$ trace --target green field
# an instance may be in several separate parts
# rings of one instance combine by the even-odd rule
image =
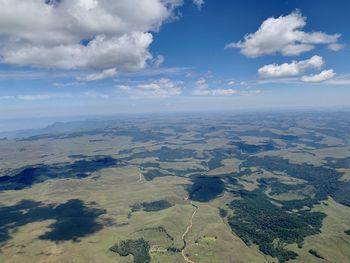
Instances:
[[[350,176],[350,113],[278,113],[265,116],[251,114],[241,115],[205,115],[190,119],[185,116],[159,117],[104,121],[85,129],[65,130],[66,123],[56,124],[56,130],[12,137],[0,141],[0,262],[157,262],[161,263],[186,261],[215,263],[252,262],[350,262]]]

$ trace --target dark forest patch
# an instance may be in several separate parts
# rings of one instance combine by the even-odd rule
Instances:
[[[211,157],[207,164],[209,170],[212,170],[218,168],[222,166],[222,160],[226,159],[230,159],[235,157],[237,158],[241,157],[240,156],[239,150],[238,152],[237,149],[227,148],[222,148],[218,149],[215,149],[211,151],[207,152],[207,154],[210,154],[210,158]]]
[[[267,138],[271,140],[275,139],[285,141],[283,142],[287,143],[287,147],[293,146],[297,143],[304,144],[310,147],[315,147],[313,148],[322,147],[327,147],[327,145],[321,143],[322,139],[323,141],[323,136],[317,136],[313,133],[306,133],[298,136],[291,134],[279,134],[272,132],[268,130],[249,130],[245,131],[235,132],[230,136],[234,139],[233,135],[236,136],[250,136],[254,137]],[[283,130],[282,127],[277,127],[275,128]]]
[[[142,210],[146,212],[155,212],[159,211],[164,210],[173,206],[173,204],[172,204],[166,200],[156,200],[158,201],[146,202],[133,204],[131,207],[131,212],[136,212]]]
[[[236,142],[232,143],[234,145],[243,153],[253,154],[265,151],[269,151],[277,149],[277,148],[273,142],[270,142],[262,144],[249,144],[242,142]]]
[[[142,142],[155,141],[159,142],[163,141],[167,138],[168,134],[160,132],[153,130],[142,130],[137,127],[131,127],[129,128],[117,131],[113,130],[111,130],[107,133],[112,134],[115,136],[125,136],[132,137],[132,141],[135,142]]]
[[[129,255],[133,255],[133,262],[136,263],[149,263],[151,262],[151,258],[149,254],[150,247],[149,242],[145,240],[142,238],[135,240],[124,240],[122,241],[118,244],[113,245],[110,249],[112,252],[117,253],[121,256],[125,257]]]
[[[333,168],[350,168],[350,157],[340,158],[334,158],[329,157],[325,158],[326,163],[327,161],[326,165]]]
[[[158,200],[160,201],[147,202],[143,202],[142,205],[144,211],[148,212],[152,212],[159,211],[169,208],[173,206],[173,204],[172,204],[166,200]]]
[[[345,205],[350,206],[350,201],[348,197],[350,189],[350,182],[338,181],[343,174],[334,169],[326,166],[316,166],[304,163],[302,164],[298,164],[290,163],[289,160],[278,157],[267,156],[263,157],[258,157],[252,156],[242,163],[240,167],[259,167],[269,171],[284,172],[290,176],[299,179],[305,180],[316,189],[316,196],[308,201],[308,206],[311,206],[320,201],[326,199],[330,196],[340,203]]]
[[[146,151],[138,153],[133,154],[131,158],[131,159],[140,158],[149,158],[151,157],[158,158],[159,161],[164,162],[169,162],[179,160],[179,159],[194,158],[196,157],[196,151],[187,149],[174,149],[164,146],[160,148],[160,149],[152,151]]]
[[[245,131],[242,131],[237,133],[238,135],[243,136],[265,137],[267,138],[274,139],[278,139],[286,141],[291,142],[297,141],[299,138],[298,136],[290,134],[279,134],[272,132],[268,130],[249,130]]]
[[[167,173],[165,173],[158,169],[149,169],[142,171],[142,174],[146,181],[152,181],[153,179],[158,177],[169,176],[169,174]]]
[[[316,250],[312,249],[311,248],[308,252],[312,255],[320,259],[324,259],[324,257],[319,254]]]
[[[271,188],[270,195],[278,195],[292,191],[302,190],[305,186],[305,184],[286,184],[282,183],[276,178],[260,178],[259,180],[258,178],[258,183],[262,186],[270,186]]]
[[[142,174],[146,181],[151,181],[157,177],[172,176],[184,177],[192,173],[197,173],[205,171],[203,170],[205,169],[197,168],[190,168],[182,170],[172,169],[174,168],[160,169],[159,167],[159,163],[153,163],[149,162],[147,163],[139,165],[142,170]]]
[[[265,194],[260,190],[256,190],[251,192],[242,190],[240,193],[242,199],[231,201],[230,208],[234,210],[234,216],[229,217],[228,221],[232,229],[247,245],[256,244],[263,253],[278,258],[281,263],[297,257],[296,253],[285,248],[286,244],[290,244],[295,243],[302,244],[304,238],[310,235],[314,235],[319,233],[322,226],[322,221],[326,215],[322,213],[305,211],[293,212],[283,207],[282,208],[272,204]],[[273,241],[280,240],[277,244]]]

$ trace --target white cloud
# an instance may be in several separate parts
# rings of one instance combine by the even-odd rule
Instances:
[[[65,97],[67,97],[67,95],[51,94],[21,94],[23,95],[19,95],[13,96],[15,95],[0,96],[0,100],[5,100],[14,99],[26,101],[46,100],[51,99]]]
[[[187,67],[179,67],[167,68],[163,67],[159,68],[152,68],[150,67],[142,71],[128,73],[124,74],[124,76],[131,77],[149,77],[160,76],[165,75],[163,76],[176,75],[183,75],[187,77],[187,76],[192,69]]]
[[[197,96],[224,96],[237,94],[237,91],[233,89],[222,89],[220,88],[210,89],[208,84],[205,78],[200,78],[200,79],[196,81],[196,85],[193,91],[192,90],[192,95]]]
[[[118,87],[120,91],[126,94],[130,97],[135,99],[150,98],[166,98],[180,95],[182,92],[182,82],[175,82],[169,79],[163,78],[162,79],[145,82],[135,84],[131,85],[119,85]]]
[[[290,56],[299,55],[305,52],[312,50],[316,44],[328,44],[332,50],[337,50],[335,44],[339,45],[337,42],[341,35],[339,34],[330,35],[322,32],[305,32],[302,30],[306,25],[306,17],[303,17],[299,11],[295,11],[286,16],[281,16],[277,18],[271,17],[264,21],[256,32],[248,34],[244,37],[244,40],[236,43],[231,43],[226,45],[226,48],[239,48],[243,54],[249,57],[256,57],[280,53],[285,56]]]
[[[152,60],[152,64],[155,68],[159,68],[163,63],[165,59],[164,56],[160,55],[158,55]]]
[[[64,82],[66,83],[62,82],[55,82],[51,84],[54,86],[60,88],[68,87],[72,87],[83,86],[87,84],[83,82]]]
[[[101,72],[97,73],[90,74],[86,76],[76,78],[78,79],[76,80],[83,81],[93,81],[100,80],[108,78],[111,78],[117,75],[118,73],[116,68],[110,68],[112,69],[107,69]]]
[[[54,0],[44,1],[34,0],[18,1],[0,0],[0,63],[49,68],[57,68],[70,69],[83,68],[104,70],[114,68],[119,72],[124,71],[134,71],[144,68],[152,58],[149,48],[153,40],[152,32],[158,31],[163,23],[173,17],[174,9],[183,4],[183,0],[89,0],[76,0],[62,1]]]
[[[89,91],[84,92],[84,94],[85,96],[97,99],[109,99],[111,95],[104,93],[99,92],[91,90]]]
[[[350,84],[350,75],[343,75],[336,77],[329,80],[325,82],[326,84],[333,85],[344,85],[349,86]]]
[[[205,78],[201,78],[197,80],[196,83],[197,86],[202,86],[206,84],[206,79]]]
[[[193,0],[193,2],[199,10],[201,9],[205,2],[203,1],[205,0]]]
[[[333,51],[338,51],[343,49],[347,46],[345,44],[333,43],[331,44],[330,45],[329,43],[328,48]]]
[[[305,70],[310,69],[320,69],[324,64],[325,63],[322,57],[320,56],[315,55],[309,59],[301,61],[293,61],[290,63],[284,63],[279,65],[277,64],[272,64],[266,65],[259,69],[258,72],[259,76],[263,78],[279,78],[284,77],[297,76],[303,73]]]
[[[237,94],[237,91],[233,89],[195,89],[193,93],[193,95],[198,96],[224,96]]]
[[[230,86],[232,86],[236,84],[236,82],[234,81],[229,81],[227,84]]]
[[[64,98],[69,97],[68,95],[64,94],[31,94],[29,95],[21,95],[15,96],[16,99],[28,101],[45,100],[57,98]]]
[[[308,82],[313,83],[323,82],[332,78],[336,75],[334,71],[331,69],[329,70],[325,70],[318,74],[312,75],[304,76],[300,79],[304,82]]]

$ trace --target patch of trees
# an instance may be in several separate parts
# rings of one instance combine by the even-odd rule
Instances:
[[[222,166],[222,160],[231,158],[240,156],[240,152],[236,149],[230,148],[218,148],[220,149],[215,149],[210,151],[210,159],[207,163],[208,169],[211,170],[218,168]]]
[[[221,218],[223,218],[227,217],[228,213],[229,212],[225,209],[221,208],[219,208],[219,214]]]
[[[173,206],[173,204],[172,204],[166,200],[160,200],[156,201],[150,202],[137,203],[133,204],[130,208],[131,208],[131,212],[136,212],[142,210],[146,212],[154,212],[164,210]]]
[[[151,162],[148,162],[140,164],[140,167],[145,169],[146,168],[160,168],[160,164],[159,163]]]
[[[270,140],[275,139],[282,140],[286,142],[287,143],[287,147],[290,147],[298,143],[304,144],[310,147],[327,147],[327,145],[320,143],[322,141],[323,137],[321,136],[317,136],[313,133],[306,133],[302,135],[298,136],[290,134],[279,134],[272,132],[268,130],[249,130],[245,131],[237,132],[236,134],[240,136],[249,136],[260,137],[269,138]],[[282,127],[277,127],[275,128],[284,130],[283,129]],[[291,126],[298,125],[296,124],[292,124]]]
[[[238,149],[239,150],[244,153],[253,154],[260,152],[267,151],[275,150],[276,148],[275,144],[273,142],[269,142],[262,144],[257,145],[253,144],[249,144],[242,142],[234,142],[233,145],[235,145]]]
[[[326,199],[329,195],[338,202],[345,205],[350,206],[350,201],[348,197],[350,190],[350,182],[342,182],[338,180],[343,174],[332,168],[323,166],[316,166],[304,163],[302,164],[298,164],[290,163],[289,160],[278,157],[270,156],[260,157],[252,156],[242,163],[240,167],[259,167],[269,171],[285,172],[287,174],[292,177],[304,180],[313,185],[316,190],[316,194],[313,203]]]
[[[350,157],[340,158],[334,158],[328,157],[324,159],[327,161],[326,165],[327,165],[334,168],[350,168]]]
[[[84,136],[92,136],[101,134],[105,134],[104,130],[102,129],[92,129],[94,130],[89,130],[73,132],[74,131],[68,132],[60,132],[48,133],[30,136],[22,139],[18,139],[18,141],[34,141],[44,139],[51,139],[55,140],[66,139],[70,139],[79,137]]]
[[[270,186],[271,188],[270,194],[273,195],[278,195],[291,191],[300,190],[304,188],[305,186],[305,184],[286,184],[282,183],[276,178],[260,178],[258,181],[259,184],[263,186]]]
[[[175,161],[179,159],[193,158],[196,157],[196,151],[187,149],[178,149],[180,148],[174,149],[164,146],[160,148],[160,149],[152,151],[146,151],[138,153],[133,154],[131,158],[131,159],[140,158],[148,158],[153,157],[158,158],[159,161],[164,162],[168,162]]]
[[[151,262],[151,258],[149,254],[150,247],[149,242],[145,240],[142,238],[135,240],[128,239],[130,240],[124,240],[122,241],[118,244],[113,245],[110,249],[112,252],[117,253],[121,256],[125,257],[129,255],[132,255],[134,259],[133,262],[136,263],[149,263]]]
[[[145,180],[150,181],[151,181],[155,178],[164,176],[168,176],[168,174],[162,172],[158,169],[148,169],[144,171],[143,170],[142,174],[145,179]]]
[[[279,139],[287,141],[294,141],[298,140],[299,137],[291,134],[279,134],[272,132],[268,130],[249,130],[245,131],[242,131],[237,133],[241,136],[247,136],[262,137],[266,137],[272,139]]]
[[[154,231],[165,234],[166,238],[172,241],[174,241],[174,237],[169,234],[169,233],[164,226],[157,226],[159,227],[145,228],[138,231],[144,231],[149,230]]]
[[[166,200],[158,200],[160,201],[147,202],[143,202],[142,205],[144,211],[148,212],[152,212],[159,211],[169,208],[173,206],[173,204],[172,204]]]
[[[160,169],[156,167],[147,167],[147,169],[145,169],[142,171],[143,177],[144,175],[145,180],[150,181],[158,177],[170,176],[174,176],[183,177],[189,174],[197,172],[202,172],[203,170],[204,169],[195,168],[191,168],[184,170],[178,170],[169,168],[167,169]],[[142,165],[139,166],[143,167]]]
[[[264,253],[278,258],[281,263],[297,257],[297,253],[287,250],[285,247],[286,244],[297,243],[301,244],[306,236],[313,235],[320,233],[320,228],[322,224],[325,214],[317,212],[302,211],[300,212],[293,212],[283,207],[279,207],[271,203],[261,189],[252,192],[241,190],[241,199],[232,201],[229,207],[234,210],[234,216],[230,216],[228,219],[229,224],[234,232],[248,245],[254,244],[258,245],[260,250]]]
[[[119,130],[112,129],[108,130],[107,129],[107,134],[110,134],[116,136],[125,136],[132,137],[132,141],[135,142],[142,142],[155,141],[160,142],[165,140],[168,136],[166,133],[164,133],[150,129],[146,130],[143,130],[136,126],[132,127],[130,127],[125,129]]]
[[[181,253],[181,250],[183,249],[179,248],[173,247],[169,247],[168,246],[167,251],[175,253]]]
[[[308,252],[314,256],[320,259],[324,259],[324,257],[319,254],[316,250],[312,249],[311,248]]]

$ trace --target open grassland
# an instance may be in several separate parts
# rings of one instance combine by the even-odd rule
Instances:
[[[65,124],[56,124],[54,131],[18,139],[0,140],[0,262],[107,262],[160,262],[230,263],[241,262],[350,262],[350,236],[345,232],[350,230],[350,174],[349,125],[343,119],[349,115],[292,115],[244,116],[213,116],[206,118],[182,118],[126,121],[121,124],[112,122],[101,127],[66,131]]]
[[[308,237],[305,240],[303,248],[296,248],[294,245],[293,250],[299,254],[298,260],[292,261],[290,262],[348,262],[350,257],[350,237],[343,232],[350,228],[350,209],[339,204],[330,198],[330,199],[322,203],[314,208],[314,210],[328,214],[324,221],[321,229],[321,233],[317,235]],[[318,252],[317,253],[325,258],[323,259],[318,258],[309,253],[310,248]]]

